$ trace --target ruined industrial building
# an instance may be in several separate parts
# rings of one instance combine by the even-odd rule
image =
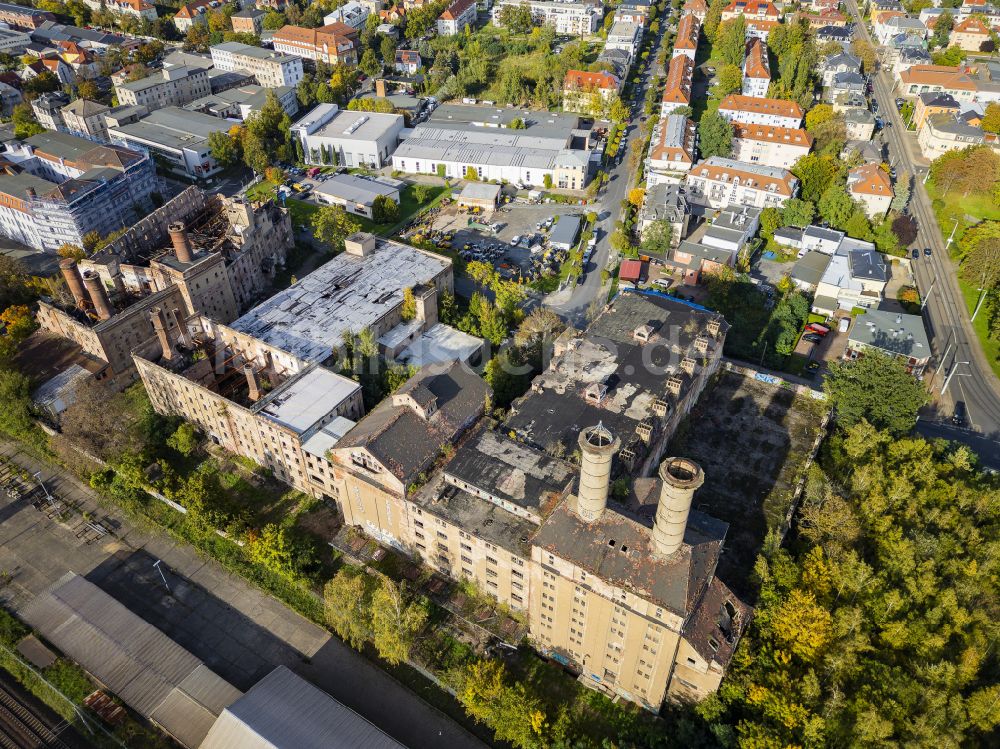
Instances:
[[[288,212],[271,202],[252,204],[240,199],[227,199],[192,186],[132,227],[115,241],[85,260],[63,259],[60,266],[67,290],[66,299],[42,299],[37,318],[42,331],[71,341],[80,347],[82,355],[100,365],[99,378],[121,389],[137,378],[131,352],[157,335],[161,327],[179,331],[191,315],[205,315],[222,323],[234,320],[251,302],[266,293],[293,242]]]

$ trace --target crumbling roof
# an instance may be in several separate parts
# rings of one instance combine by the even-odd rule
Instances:
[[[714,577],[709,584],[684,630],[684,639],[704,658],[710,662],[714,661],[724,668],[728,666],[741,636],[750,618],[752,608],[744,603],[718,578]]]

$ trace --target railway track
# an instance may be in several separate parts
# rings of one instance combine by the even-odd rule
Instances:
[[[0,685],[0,748],[5,749],[71,749],[68,745],[61,740],[58,735],[22,704],[15,695]]]

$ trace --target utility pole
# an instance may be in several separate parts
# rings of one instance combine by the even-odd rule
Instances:
[[[952,231],[951,232],[946,244],[946,251],[949,247],[953,240],[956,229],[957,231],[957,226],[959,222],[958,219],[955,219]]]
[[[923,299],[921,305],[921,313],[926,306],[937,280],[936,276],[931,285]]]
[[[951,370],[945,379],[941,392],[942,396],[946,393],[947,389],[949,386],[952,378],[958,369],[959,365],[968,365],[971,363],[967,361],[963,361],[959,362],[955,362],[953,365]]]

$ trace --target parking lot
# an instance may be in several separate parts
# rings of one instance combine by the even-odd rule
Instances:
[[[570,206],[553,203],[529,203],[512,201],[493,213],[475,214],[453,202],[443,206],[433,217],[429,227],[416,227],[417,231],[430,231],[438,243],[460,253],[465,260],[489,262],[504,276],[533,281],[544,271],[558,273],[560,264],[566,259],[568,253],[551,248],[548,243],[548,236],[554,224],[553,216],[578,215],[582,219],[586,212],[587,206]]]

